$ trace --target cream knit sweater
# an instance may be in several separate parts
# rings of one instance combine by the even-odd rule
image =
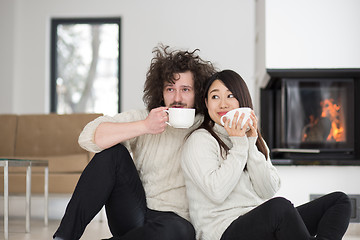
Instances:
[[[258,137],[230,137],[222,126],[215,124],[214,129],[224,142],[230,149],[229,154],[223,160],[218,142],[211,136],[209,132],[203,129],[197,130],[191,134],[183,148],[182,161],[182,166],[185,178],[187,195],[189,202],[190,218],[196,230],[197,239],[206,240],[219,240],[223,233],[232,222],[240,216],[248,212],[268,199],[274,196],[280,186],[280,180],[277,171],[271,163],[270,159],[266,160],[264,155],[258,150],[255,144]]]
[[[184,143],[184,138],[190,131],[198,126],[202,121],[202,116],[197,115],[193,126],[188,129],[178,129],[168,126],[163,133],[154,135],[150,134],[143,135],[123,142],[132,155],[144,187],[146,195],[148,208],[161,211],[172,211],[189,220],[188,207],[185,191],[185,185],[183,175],[181,170],[180,161],[181,149]],[[148,114],[148,110],[133,110],[118,114],[113,117],[107,116],[102,116],[87,124],[83,130],[79,137],[79,142],[80,146],[89,151],[94,152],[99,152],[103,150],[93,142],[95,131],[98,125],[103,122],[129,122],[142,120],[146,118]]]

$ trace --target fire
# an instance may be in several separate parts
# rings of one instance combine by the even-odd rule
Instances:
[[[321,112],[321,116],[316,118],[313,114],[309,116],[309,123],[303,128],[302,139],[303,142],[320,142],[325,141],[334,142],[339,142],[346,141],[346,133],[344,125],[345,123],[343,113],[340,105],[334,103],[334,99],[326,99],[320,102]]]
[[[331,129],[329,134],[327,138],[327,141],[334,141],[338,142],[345,141],[346,139],[344,128],[344,122],[340,113],[341,107],[341,106],[334,103],[334,99],[325,99],[324,101],[320,102],[320,106],[322,107],[322,112],[321,117],[327,118],[330,119],[331,123]]]

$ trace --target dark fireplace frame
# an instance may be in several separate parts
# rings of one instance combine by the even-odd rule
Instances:
[[[267,73],[269,76],[269,80],[266,86],[262,88],[260,93],[261,99],[260,103],[261,107],[260,115],[261,121],[261,130],[270,150],[272,160],[275,164],[300,165],[360,165],[360,125],[356,123],[360,123],[360,69],[267,69]],[[351,154],[326,154],[318,152],[317,150],[300,152],[290,149],[279,149],[279,123],[275,120],[280,118],[274,114],[279,114],[276,104],[281,100],[277,99],[279,95],[277,92],[281,90],[282,79],[325,79],[354,79],[354,130],[354,148]]]

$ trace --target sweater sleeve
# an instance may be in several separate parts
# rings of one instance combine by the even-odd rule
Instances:
[[[221,151],[218,142],[205,130],[198,130],[191,134],[184,145],[182,159],[182,165],[185,176],[185,178],[188,178],[212,201],[218,204],[222,203],[234,189],[238,182],[245,166],[247,157],[248,142],[246,137],[238,138],[236,139],[237,143],[230,151],[225,160],[221,159]]]
[[[97,145],[94,141],[94,137],[96,129],[101,123],[106,122],[129,122],[141,120],[145,118],[147,114],[145,110],[143,111],[133,110],[131,111],[125,112],[117,114],[113,117],[109,116],[101,116],[90,122],[85,126],[78,139],[79,145],[84,149],[88,151],[98,153],[105,149],[103,149]],[[126,141],[122,143],[130,152],[130,144],[133,139],[132,140]]]
[[[249,137],[249,156],[248,160],[247,167],[251,181],[253,185],[254,189],[260,197],[265,199],[273,197],[280,187],[280,178],[278,174],[277,170],[272,164],[268,153],[268,159],[266,159],[263,153],[258,150],[256,143],[257,137]],[[269,149],[267,148],[267,149],[269,153]]]

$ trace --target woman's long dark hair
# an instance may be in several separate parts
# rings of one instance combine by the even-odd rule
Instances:
[[[219,80],[223,82],[226,87],[230,90],[239,103],[239,107],[248,107],[253,109],[253,105],[250,93],[247,86],[245,82],[240,75],[235,72],[231,70],[223,70],[223,71],[215,73],[208,81],[205,87],[203,99],[208,99],[208,91],[211,85],[215,80]],[[228,154],[229,148],[220,138],[214,131],[213,128],[215,123],[210,117],[204,101],[203,105],[204,119],[203,123],[198,128],[204,128],[216,139],[219,144],[220,148],[224,150],[226,155]],[[256,145],[259,151],[263,153],[266,159],[268,158],[268,152],[266,146],[264,142],[261,134],[258,127],[257,132],[258,136],[257,140]]]

